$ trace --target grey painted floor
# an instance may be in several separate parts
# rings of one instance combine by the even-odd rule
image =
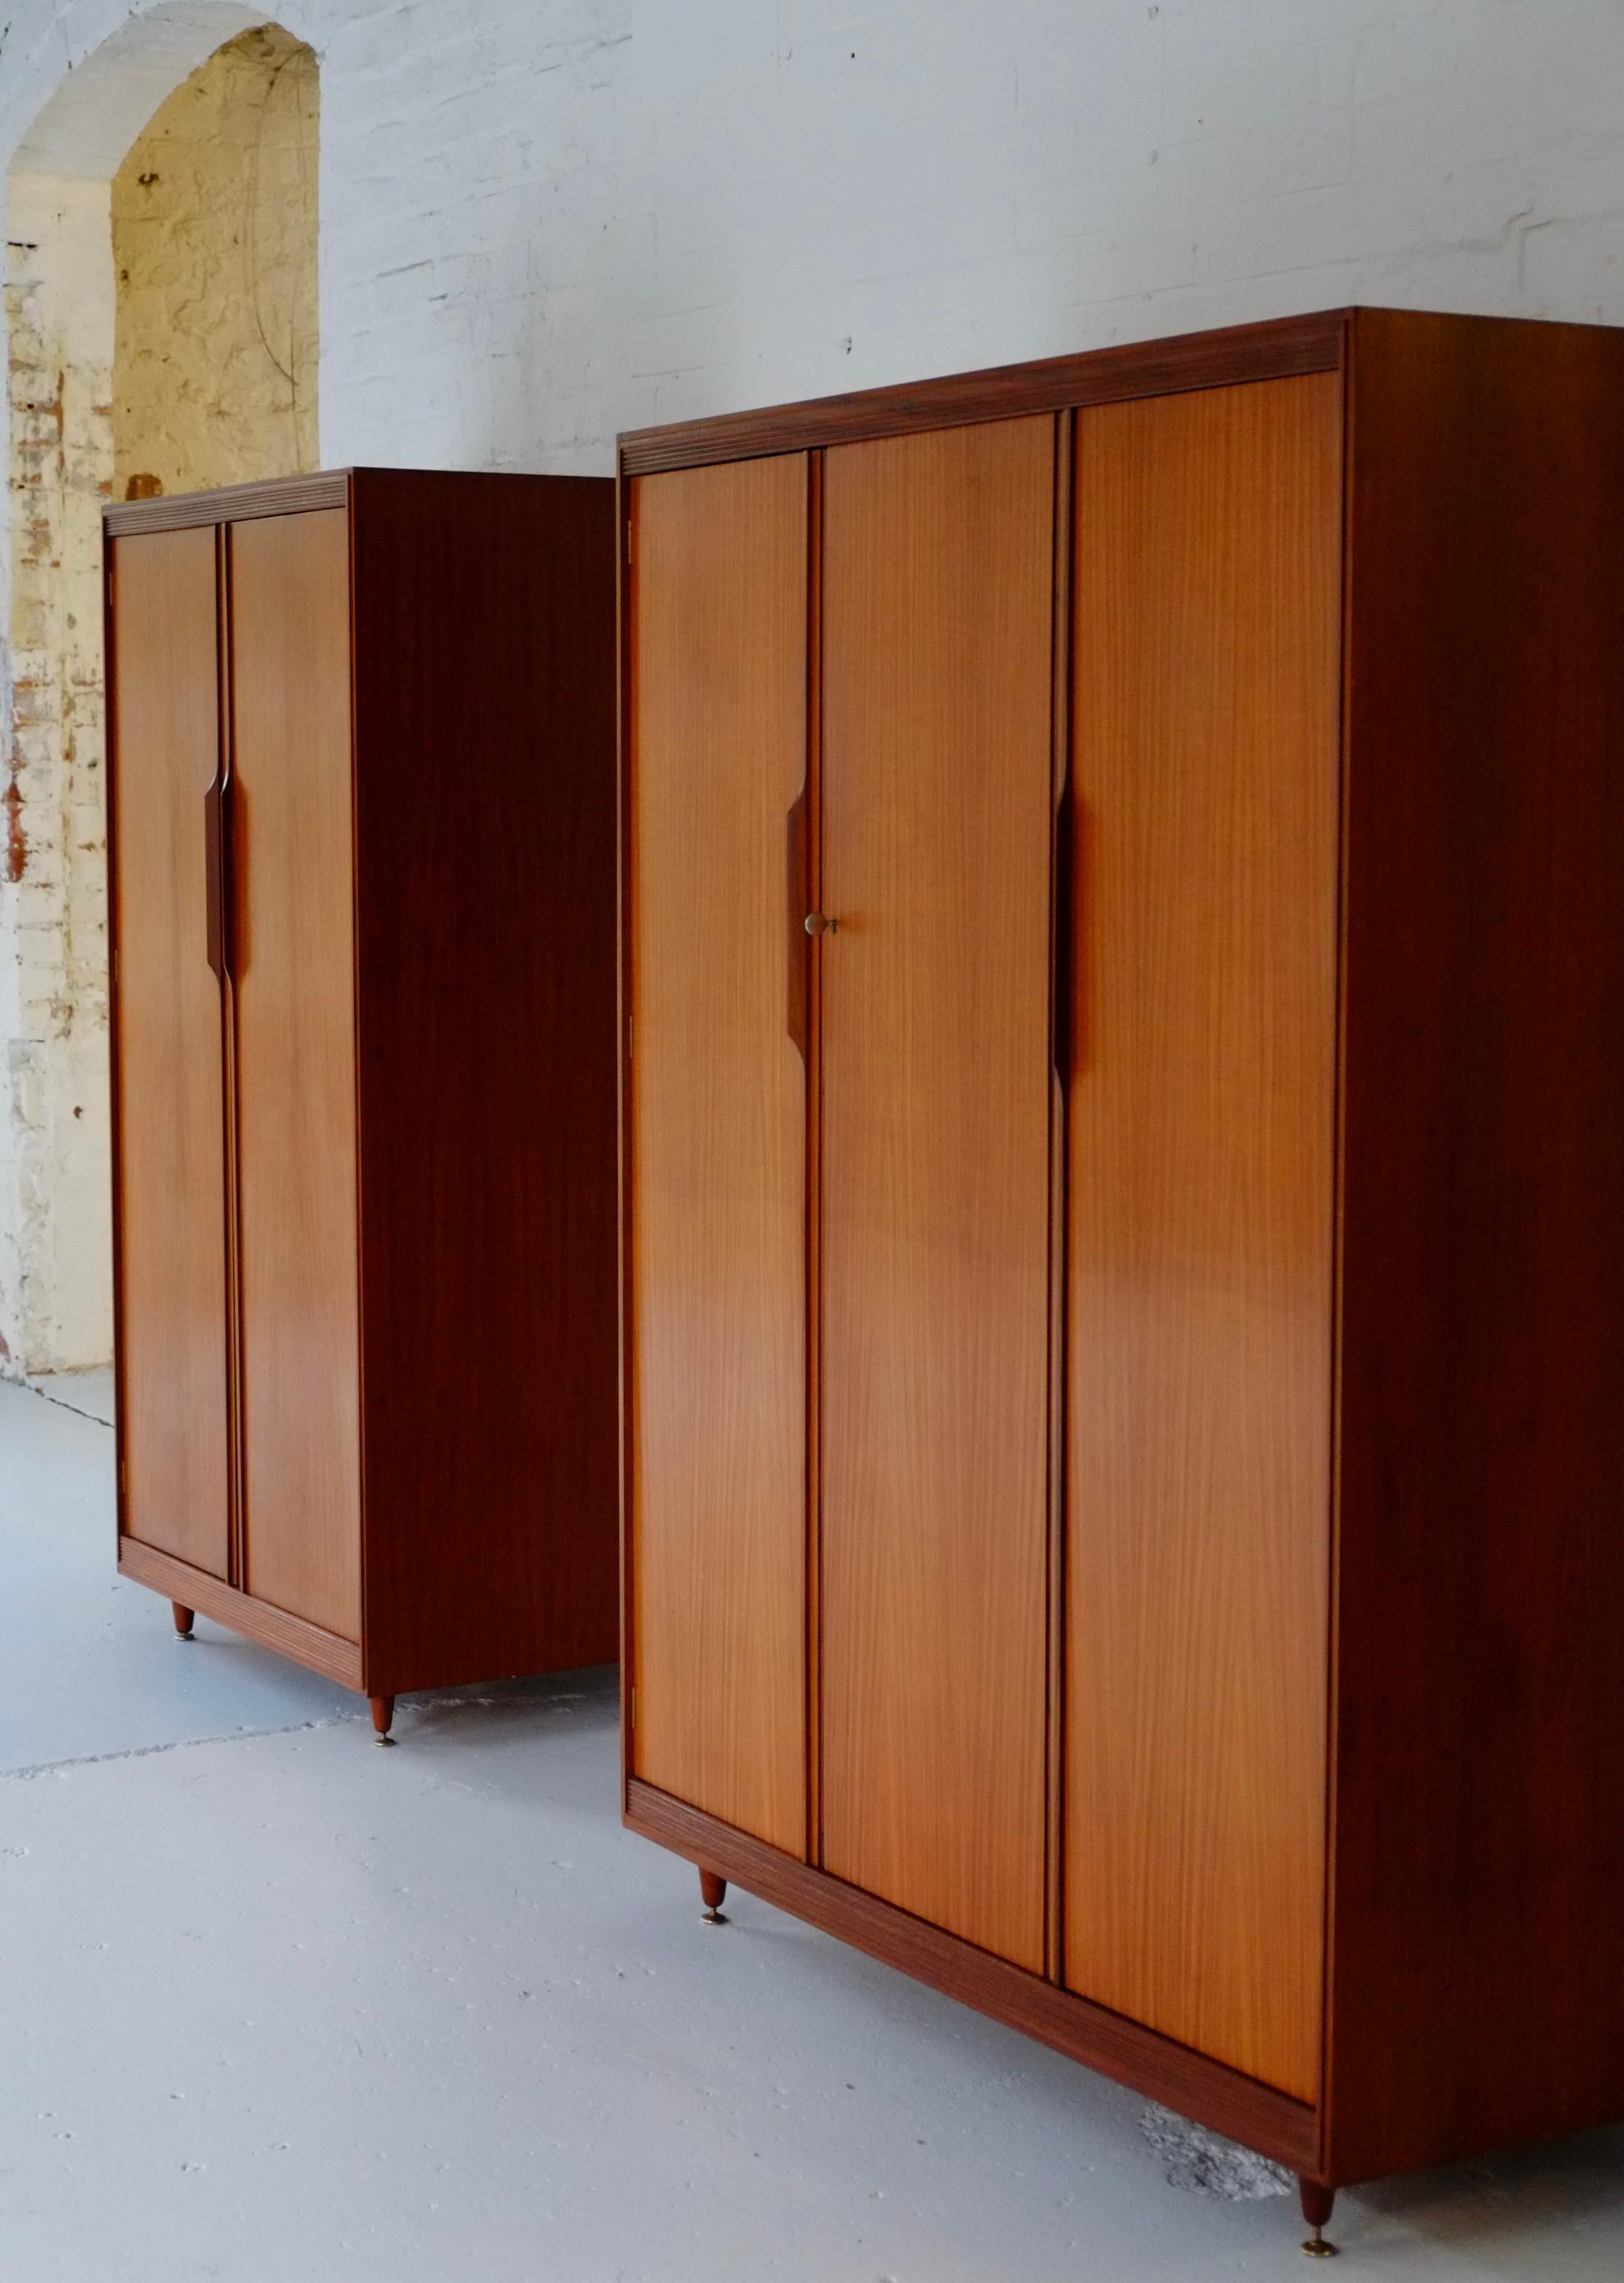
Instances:
[[[618,1827],[614,1699],[606,1678],[405,1703],[398,1751],[377,1752],[358,1703],[201,1623],[194,1647],[174,1646],[164,1604],[112,1571],[112,1434],[88,1409],[0,1385],[0,2276],[27,2283],[1063,2283],[1303,2275],[1294,2206],[1280,2196],[1234,2202],[1169,2183],[1189,2150],[1155,2146],[1131,2097],[742,1896],[726,1930],[702,1926],[692,1872]],[[1612,2132],[1359,2193],[1338,2209],[1342,2275],[1473,2283],[1613,2283],[1624,2271],[1624,2134]]]
[[[114,1374],[110,1365],[39,1375],[27,1382],[35,1391],[72,1410],[111,1426],[114,1420]]]

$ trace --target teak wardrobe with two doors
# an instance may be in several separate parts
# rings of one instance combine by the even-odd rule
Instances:
[[[1361,309],[625,438],[623,877],[626,1820],[700,1865],[711,1903],[734,1880],[1286,2163],[1317,2225],[1335,2185],[1617,2116],[1624,2108],[1624,1768],[1621,1765],[1624,1261],[1624,335]]]
[[[385,1736],[396,1693],[594,1664],[614,1656],[616,1635],[613,485],[603,479],[353,469],[106,510],[120,1570],[171,1598],[183,1636],[198,1610],[369,1696]]]

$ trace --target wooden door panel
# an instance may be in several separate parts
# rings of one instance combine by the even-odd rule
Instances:
[[[1069,1133],[1068,1747],[1065,1978],[1079,1992],[1307,2100],[1319,2091],[1325,1863],[1338,854],[1340,385],[1328,374],[1092,409],[1076,416],[1074,748],[1078,884]]]
[[[801,455],[647,478],[633,487],[635,543],[630,843],[632,1076],[631,1302],[633,1771],[649,1782],[796,1856],[805,1851],[806,1398],[806,1071],[788,1025],[786,822],[806,775],[808,464]]]
[[[245,1586],[254,1595],[350,1640],[359,1638],[361,1593],[348,518],[341,509],[244,521],[230,529],[236,858],[236,923]]]
[[[1041,1969],[1044,1952],[1050,1133],[1050,943],[1053,421],[1042,417],[840,448],[827,455],[824,542],[823,900],[838,930],[822,940],[821,1749],[823,1863],[828,1871],[1023,1966]]]
[[[115,749],[112,791],[118,943],[120,1425],[128,1534],[223,1579],[229,1571],[229,1485],[227,1216],[221,990],[207,955],[204,795],[215,776],[219,751],[215,534],[213,526],[120,539],[114,542],[114,635],[111,697]]]

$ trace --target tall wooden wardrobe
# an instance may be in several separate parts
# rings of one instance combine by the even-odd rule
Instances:
[[[197,1609],[369,1696],[382,1736],[397,1692],[596,1663],[616,1654],[613,484],[610,480],[351,471],[106,510],[120,1570],[170,1598],[183,1638]]]
[[[731,1879],[1290,2166],[1317,2235],[1339,2185],[1624,2115],[1624,333],[1358,309],[637,434],[624,438],[623,1126],[626,1822],[700,1865],[712,1910]]]

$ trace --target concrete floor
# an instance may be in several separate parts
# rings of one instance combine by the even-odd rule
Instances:
[[[1075,2283],[1302,2275],[1294,2206],[1278,2194],[1240,2202],[1169,2182],[1193,2166],[1132,2097],[750,1899],[735,1896],[728,1928],[702,1926],[692,1871],[618,1826],[614,1696],[607,1676],[406,1702],[395,1752],[376,1751],[359,1703],[201,1622],[194,1647],[173,1644],[165,1605],[112,1570],[112,1435],[88,1404],[0,1385],[0,2276],[33,2283]],[[1489,2283],[1614,2283],[1624,2271],[1624,2133],[1610,2132],[1362,2191],[1338,2208],[1342,2275]],[[1207,2177],[1245,2186],[1220,2153]]]
[[[30,1379],[27,1383],[37,1394],[111,1427],[114,1422],[114,1375],[111,1365],[43,1375]]]

